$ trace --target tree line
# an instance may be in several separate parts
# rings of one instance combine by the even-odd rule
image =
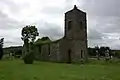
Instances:
[[[37,30],[36,26],[26,25],[28,26],[23,27],[22,32],[21,30],[21,35],[22,37],[21,38],[24,43],[22,48],[21,49],[23,50],[18,49],[20,50],[16,50],[16,52],[21,53],[22,53],[21,56],[22,54],[23,61],[27,64],[32,64],[34,60],[34,46],[35,42],[41,41],[46,41],[50,42],[50,41],[49,37],[44,37],[40,39],[39,39],[36,41],[36,37],[39,36],[38,30]],[[106,56],[106,54],[107,52],[109,56],[119,56],[120,54],[116,54],[114,55],[111,49],[109,48],[111,47],[104,46],[100,46],[102,47],[95,46],[94,48],[90,48],[89,46],[88,51],[88,55],[91,56],[95,56],[99,57],[102,56]],[[3,55],[3,46],[4,38],[1,38],[0,41],[0,59],[2,59]],[[11,50],[13,51],[16,49],[14,48]]]
[[[120,58],[120,50],[113,50],[109,48],[111,47],[105,46],[99,46],[101,47],[96,46],[92,48],[90,46],[88,49],[88,55],[92,57],[94,56],[105,57],[106,55],[107,50],[109,54],[109,56],[110,56],[118,58]]]
[[[109,55],[111,55],[111,51],[110,47],[102,46],[100,47],[96,46],[93,48],[89,47],[88,50],[88,54],[91,56],[95,56],[100,55],[101,56],[105,56],[105,52],[108,50],[109,51]]]

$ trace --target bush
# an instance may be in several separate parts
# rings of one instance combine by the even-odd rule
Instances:
[[[28,54],[23,58],[25,64],[33,64],[34,58],[32,53]]]
[[[30,43],[29,46],[28,50],[29,48],[28,52],[27,50],[23,59],[25,63],[26,64],[33,64],[34,59],[34,55],[33,51],[34,47],[33,48],[33,43]]]

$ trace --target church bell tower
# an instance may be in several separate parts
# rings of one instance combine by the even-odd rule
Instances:
[[[65,32],[65,37],[68,39],[77,39],[83,41],[87,39],[87,30],[86,17],[86,13],[80,10],[76,7],[76,4],[73,9],[65,13],[65,30],[64,34]]]
[[[65,33],[64,31],[65,35],[64,37],[66,38],[66,39],[71,41],[71,55],[73,55],[72,58],[74,62],[75,60],[78,61],[81,59],[85,59],[87,56],[87,26],[86,13],[80,10],[76,7],[76,5],[73,6],[75,7],[71,10],[65,13]]]

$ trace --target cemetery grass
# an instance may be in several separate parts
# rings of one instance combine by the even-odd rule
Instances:
[[[0,80],[120,80],[120,64],[118,63],[108,63],[104,61],[105,62],[96,62],[88,63],[83,65],[73,64],[56,63],[44,62],[34,62],[34,64],[30,65],[31,64],[27,65],[21,60],[3,60],[1,61],[0,62]]]

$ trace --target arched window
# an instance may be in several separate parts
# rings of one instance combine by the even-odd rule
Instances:
[[[83,28],[83,24],[81,20],[79,27],[80,26],[81,31]]]
[[[72,27],[72,21],[69,21],[68,24],[68,29],[69,31]]]
[[[81,58],[83,58],[83,50],[81,50]]]

